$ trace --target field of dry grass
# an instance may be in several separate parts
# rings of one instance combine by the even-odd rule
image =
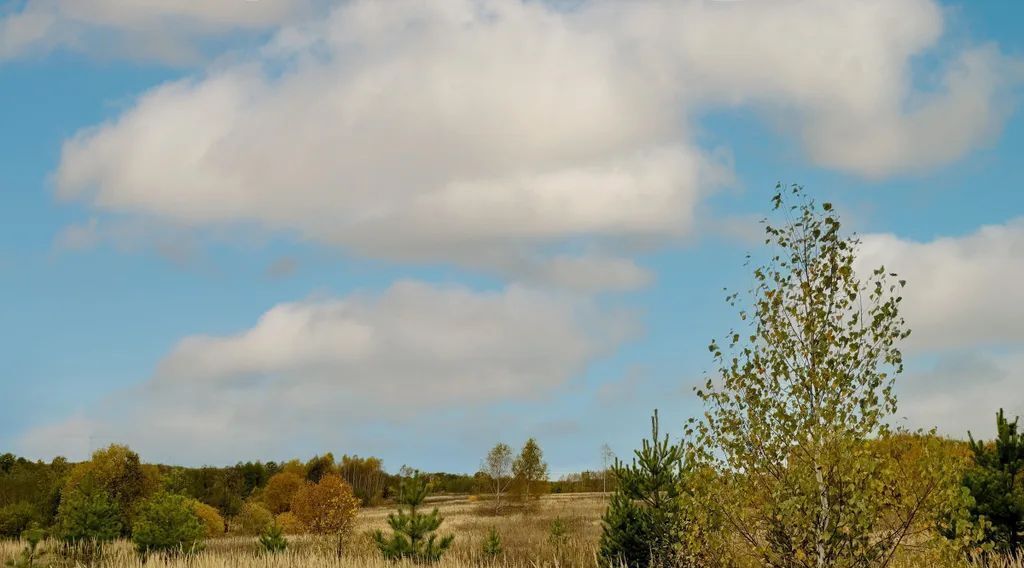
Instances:
[[[446,518],[440,533],[457,535],[453,546],[436,568],[500,567],[514,568],[557,567],[592,567],[596,565],[596,552],[600,531],[600,517],[607,499],[601,494],[547,495],[530,511],[511,511],[500,516],[491,515],[488,503],[459,498],[435,502]],[[310,537],[289,537],[290,550],[279,554],[262,554],[255,539],[244,537],[230,537],[208,540],[202,553],[186,558],[151,557],[144,564],[128,542],[119,542],[109,546],[97,566],[101,568],[265,568],[292,567],[325,568],[379,568],[412,565],[384,561],[372,543],[369,533],[375,529],[386,529],[386,519],[391,508],[368,508],[360,512],[357,529],[349,541],[343,557],[338,559],[334,550]],[[483,554],[483,541],[492,526],[499,533],[504,553],[494,559]],[[24,545],[14,541],[0,541],[0,566],[17,557]],[[1024,561],[1005,559],[983,564],[992,568],[1024,568]],[[551,526],[558,519],[566,529],[565,537],[556,541],[551,538]],[[935,563],[905,562],[894,568],[931,568]],[[48,559],[44,556],[38,566],[46,566]]]

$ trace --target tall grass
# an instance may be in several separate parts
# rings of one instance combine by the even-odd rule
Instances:
[[[514,511],[502,516],[491,516],[489,503],[474,503],[464,500],[437,503],[446,519],[439,533],[457,535],[453,547],[435,567],[442,568],[499,567],[503,568],[576,567],[595,567],[601,517],[607,498],[599,494],[545,497],[529,511]],[[387,508],[369,508],[360,513],[357,529],[349,540],[343,556],[338,558],[332,544],[327,545],[310,536],[289,537],[290,547],[286,552],[275,554],[262,553],[255,538],[235,536],[208,540],[203,551],[189,556],[151,556],[144,561],[126,540],[107,545],[94,567],[101,568],[374,568],[414,567],[412,563],[393,563],[384,561],[368,535],[374,529],[386,529]],[[934,560],[902,559],[895,568],[1024,568],[1024,558],[996,558],[985,561],[937,564]],[[502,541],[503,554],[493,559],[483,553],[483,543],[491,526],[496,529]],[[17,541],[0,541],[0,566],[19,555],[25,545]],[[38,566],[46,566],[48,560],[58,559],[59,543],[48,542],[40,546],[46,555]],[[551,526],[558,518],[567,530],[565,539],[551,539]]]

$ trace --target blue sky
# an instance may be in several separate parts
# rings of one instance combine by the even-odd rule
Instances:
[[[624,456],[645,433],[649,411],[658,407],[671,428],[701,410],[690,388],[712,365],[705,346],[736,323],[721,288],[743,289],[750,279],[743,264],[776,181],[802,183],[818,199],[835,201],[849,228],[865,236],[865,262],[883,262],[908,278],[908,370],[901,380],[901,413],[910,427],[936,427],[950,435],[987,430],[996,406],[1024,415],[1024,167],[1024,117],[1018,110],[1024,51],[1021,3],[868,2],[829,11],[818,1],[583,4],[566,9],[535,2],[342,3],[170,3],[119,11],[117,0],[45,3],[29,0],[0,6],[0,275],[2,287],[0,448],[44,459],[58,453],[78,458],[111,441],[127,441],[148,460],[191,464],[302,457],[325,451],[381,456],[392,470],[404,463],[432,470],[473,471],[490,445],[537,436],[555,473],[598,465],[603,441]]]

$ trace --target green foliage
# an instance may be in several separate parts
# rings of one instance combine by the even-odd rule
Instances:
[[[37,520],[37,512],[35,507],[31,503],[24,501],[20,501],[0,508],[0,538],[16,538],[24,531],[29,528],[30,524]]]
[[[120,513],[122,530],[127,531],[131,524],[135,507],[138,502],[153,492],[160,480],[154,475],[149,475],[141,462],[139,455],[126,446],[114,444],[93,453],[89,461],[78,464],[70,471],[62,492],[62,500],[77,491],[87,494],[101,492],[107,495],[116,505]]]
[[[487,535],[483,543],[482,550],[484,556],[492,559],[502,554],[502,544],[500,536],[495,527],[492,526],[488,531]]]
[[[547,463],[543,461],[543,452],[534,438],[529,438],[522,448],[520,453],[513,463],[512,467],[513,473],[521,489],[524,499],[529,500],[532,496],[539,496],[537,489],[538,482],[542,482],[548,480],[548,468]]]
[[[68,543],[84,543],[88,545],[96,545],[116,539],[122,534],[121,514],[116,504],[103,492],[98,490],[88,493],[81,490],[73,490],[66,494],[60,505],[57,518],[57,536]]]
[[[155,495],[140,505],[132,531],[132,539],[137,549],[142,553],[156,552],[175,553],[191,553],[197,551],[200,547],[206,528],[194,511],[193,502],[189,497],[161,492]]]
[[[244,534],[253,535],[258,535],[263,533],[270,527],[275,524],[273,515],[270,510],[260,503],[251,501],[244,504],[235,520],[238,526]]]
[[[387,560],[410,559],[416,562],[437,562],[452,544],[455,536],[449,535],[439,538],[434,533],[442,525],[443,519],[436,508],[430,513],[423,513],[418,510],[429,493],[429,486],[426,480],[420,476],[419,472],[415,472],[412,476],[403,480],[400,485],[398,499],[399,511],[388,516],[388,523],[393,533],[388,539],[379,529],[372,534],[378,548]],[[404,511],[403,506],[409,509]]]
[[[274,523],[263,532],[259,537],[259,543],[261,547],[265,552],[274,553],[282,552],[287,549],[288,543],[284,535],[283,530],[280,526]]]
[[[841,236],[839,221],[830,204],[817,205],[797,185],[786,191],[780,185],[772,203],[785,217],[780,227],[765,223],[769,260],[755,269],[750,308],[739,308],[745,328],[729,332],[725,349],[713,341],[709,347],[720,373],[697,391],[706,408],[705,420],[692,422],[687,432],[695,435],[694,458],[717,472],[718,480],[705,488],[704,503],[733,530],[744,551],[766,565],[859,566],[885,565],[912,536],[915,546],[929,543],[936,516],[960,505],[952,497],[954,471],[939,460],[943,449],[924,445],[920,457],[930,466],[907,478],[904,466],[870,440],[887,441],[891,435],[886,421],[897,408],[892,383],[904,367],[898,342],[910,335],[899,312],[903,282],[880,267],[861,280],[855,262],[858,240]],[[726,300],[735,307],[739,295],[730,293]]]
[[[1024,470],[1024,436],[1018,430],[1019,417],[1010,423],[1001,408],[996,415],[997,435],[995,440],[987,443],[976,441],[969,433],[970,445],[976,464],[965,473],[963,482],[975,502],[970,508],[971,518],[983,521],[986,529],[984,539],[993,548],[999,551],[1015,553],[1024,550],[1024,480],[1021,475]]]
[[[561,548],[565,543],[569,535],[569,529],[567,523],[559,517],[553,520],[549,528],[549,542],[557,548]]]
[[[656,410],[651,420],[651,440],[643,440],[641,449],[636,450],[631,464],[626,464],[616,459],[611,469],[618,485],[604,514],[599,552],[599,558],[604,566],[628,565],[632,567],[669,566],[674,558],[674,544],[678,542],[681,525],[684,450],[681,445],[671,443],[668,436],[660,437],[658,416]]]

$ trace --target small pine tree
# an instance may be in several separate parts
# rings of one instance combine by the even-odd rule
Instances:
[[[483,544],[483,554],[489,558],[495,558],[503,552],[500,536],[495,527],[491,527]]]
[[[139,552],[146,554],[151,552],[174,553],[191,553],[200,550],[207,529],[194,511],[191,500],[183,496],[166,493],[159,493],[142,503],[132,530],[132,539]]]
[[[997,439],[993,442],[976,441],[969,432],[970,446],[975,458],[975,466],[967,471],[964,478],[964,484],[970,492],[975,503],[970,509],[972,520],[978,521],[984,517],[986,530],[985,540],[994,548],[1003,552],[1016,553],[1024,549],[1024,480],[1020,474],[1024,469],[1024,434],[1017,431],[1019,418],[1010,423],[1005,417],[1001,408],[997,414]]]
[[[284,537],[283,530],[276,522],[263,532],[259,537],[259,543],[265,552],[276,553],[284,551],[288,545],[287,539]]]
[[[436,562],[451,545],[455,537],[450,535],[439,538],[434,533],[444,521],[436,508],[429,514],[418,511],[429,492],[428,482],[416,472],[412,476],[403,480],[400,485],[398,499],[399,511],[388,516],[388,523],[394,533],[388,539],[378,529],[373,536],[378,548],[386,558],[391,560],[408,559],[418,562]],[[403,510],[402,506],[408,507],[408,512]]]
[[[642,449],[636,450],[632,464],[625,464],[617,459],[611,470],[618,484],[603,518],[599,555],[602,566],[617,566],[624,565],[632,567],[667,566],[672,562],[672,547],[677,538],[680,516],[679,494],[683,478],[683,449],[681,445],[670,443],[668,436],[660,440],[658,415],[656,410],[651,420],[652,431],[651,440],[643,440]]]

